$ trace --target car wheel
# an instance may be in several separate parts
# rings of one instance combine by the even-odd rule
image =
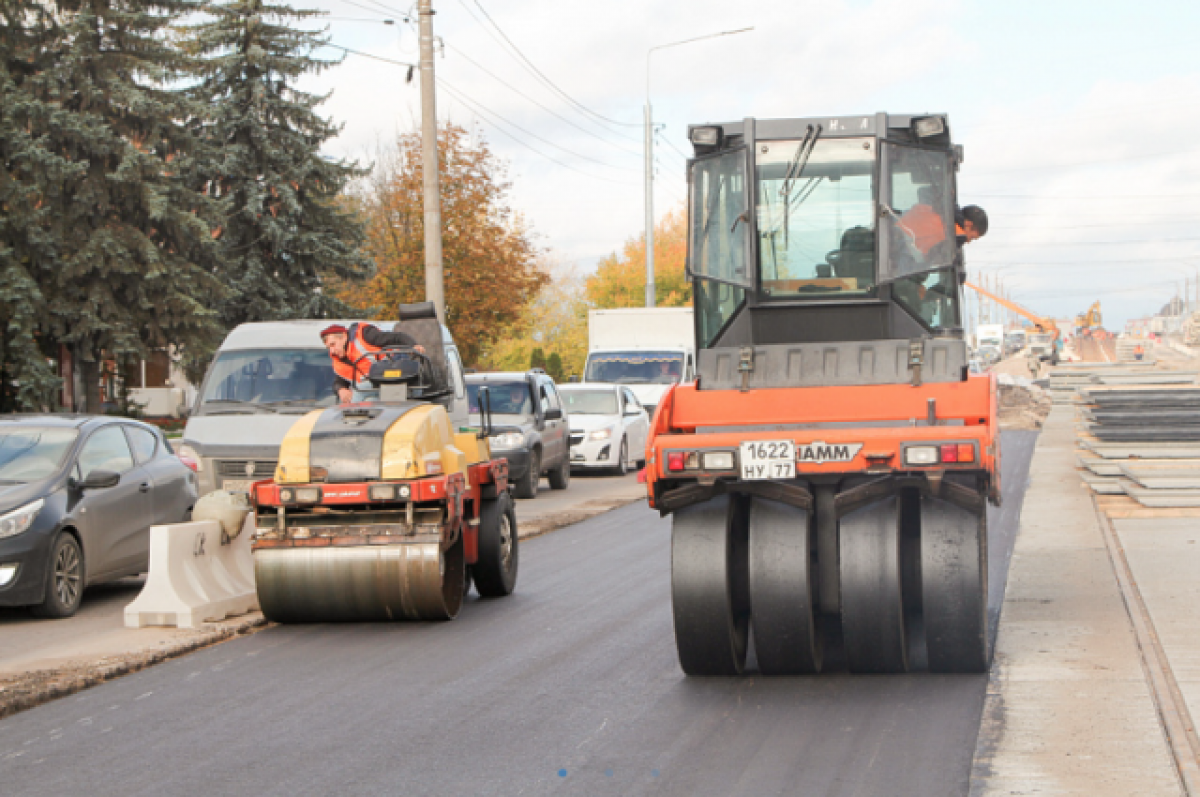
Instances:
[[[514,591],[517,578],[519,559],[519,538],[516,517],[512,501],[507,492],[502,492],[499,498],[482,502],[478,544],[478,560],[472,567],[472,576],[477,591],[482,598],[507,596]]]
[[[84,564],[82,552],[75,537],[67,533],[61,533],[52,545],[44,602],[30,608],[33,614],[40,617],[63,618],[74,615],[80,606],[84,582]]]
[[[551,488],[555,490],[565,490],[569,486],[571,471],[569,458],[565,458],[558,468],[550,472],[549,477],[549,483]]]
[[[537,496],[540,484],[541,475],[540,468],[541,464],[539,451],[533,450],[530,456],[530,466],[526,473],[516,484],[516,498],[531,499]]]
[[[623,476],[627,474],[628,470],[628,447],[626,438],[622,438],[619,449],[618,461],[614,470],[617,475]]]

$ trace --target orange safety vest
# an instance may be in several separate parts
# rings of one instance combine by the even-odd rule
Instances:
[[[353,324],[348,330],[348,339],[344,356],[339,358],[330,355],[334,372],[353,386],[357,384],[360,379],[365,379],[370,365],[369,361],[356,362],[366,354],[379,351],[382,347],[372,345],[363,340],[360,334],[360,324]]]
[[[943,219],[927,204],[916,204],[900,217],[900,225],[911,238],[915,247],[924,255],[928,255],[931,249],[946,239],[946,233]]]

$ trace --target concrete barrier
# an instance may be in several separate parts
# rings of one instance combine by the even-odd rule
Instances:
[[[229,616],[251,612],[258,608],[251,546],[253,515],[248,515],[241,533],[230,541],[216,521],[199,521],[151,527],[150,567],[145,586],[138,597],[125,608],[125,626],[132,628],[148,626],[176,626],[182,628],[195,628],[201,623],[221,620]]]

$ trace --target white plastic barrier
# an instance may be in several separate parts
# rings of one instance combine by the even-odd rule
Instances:
[[[227,543],[217,520],[199,521],[151,527],[150,567],[145,586],[139,596],[125,608],[125,626],[132,628],[148,626],[176,626],[182,628],[195,628],[201,623],[221,620],[229,616],[251,612],[258,608],[251,545],[253,534],[253,515],[248,515],[240,535]]]

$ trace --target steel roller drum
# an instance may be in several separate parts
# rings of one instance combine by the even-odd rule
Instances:
[[[447,620],[455,617],[461,606],[464,589],[465,565],[461,540],[444,554],[438,543],[274,548],[261,549],[253,552],[258,595],[263,613],[269,620],[280,622],[376,621],[399,620]]]

